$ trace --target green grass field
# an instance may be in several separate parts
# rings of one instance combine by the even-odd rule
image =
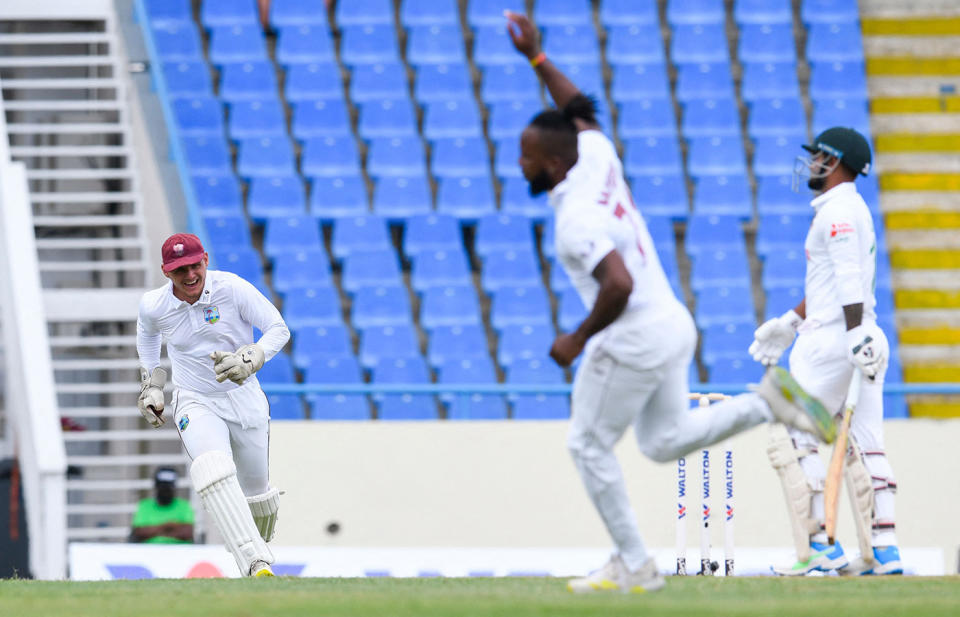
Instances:
[[[420,617],[447,616],[588,616],[641,615],[646,616],[743,615],[762,617],[883,615],[954,616],[960,614],[960,577],[919,578],[892,577],[859,579],[819,578],[789,579],[768,577],[735,579],[687,577],[670,579],[664,592],[628,596],[617,594],[574,596],[565,591],[563,580],[538,578],[478,579],[329,579],[281,578],[270,580],[214,579],[93,582],[70,582],[0,581],[0,614],[4,617],[172,617],[359,616]]]

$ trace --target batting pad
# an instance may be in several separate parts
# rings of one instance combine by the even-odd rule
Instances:
[[[275,529],[279,504],[279,499],[280,491],[275,488],[271,488],[266,493],[247,497],[247,502],[257,528],[261,536],[265,542],[269,542],[275,537]]]
[[[196,458],[190,468],[191,479],[205,509],[211,516],[224,540],[227,549],[235,558],[241,574],[249,575],[251,565],[256,561],[273,563],[274,557],[258,531],[236,477],[236,467],[230,456],[221,451],[212,451],[203,454]]]
[[[819,524],[812,516],[812,503],[813,491],[798,461],[810,452],[795,449],[792,439],[781,426],[771,426],[770,439],[767,451],[771,464],[780,478],[786,500],[793,538],[797,552],[798,561],[805,561],[811,557],[810,535],[819,531]]]

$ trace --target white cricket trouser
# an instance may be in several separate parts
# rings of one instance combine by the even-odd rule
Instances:
[[[663,351],[662,364],[641,370],[618,361],[600,346],[590,351],[577,371],[572,394],[572,416],[568,439],[568,446],[590,497],[629,570],[637,570],[647,559],[647,554],[627,494],[621,469],[612,449],[631,424],[641,451],[656,462],[667,462],[772,418],[769,408],[758,395],[747,394],[701,409],[690,411],[688,380],[688,371],[696,343],[696,330],[689,316],[676,315],[656,326],[647,326],[647,332],[656,332],[657,344]]]
[[[173,418],[187,454],[192,460],[209,451],[222,451],[232,457],[237,469],[237,478],[243,493],[247,496],[262,494],[268,491],[268,464],[269,422],[264,420],[253,426],[244,427],[240,422],[224,419],[257,417],[268,418],[268,402],[260,387],[243,387],[227,393],[201,394],[183,389],[175,389],[172,399],[174,413]]]
[[[886,370],[885,366],[873,381],[863,376],[858,403],[852,417],[850,433],[864,455],[864,463],[873,478],[875,501],[872,541],[874,546],[896,545],[894,498],[896,481],[884,450],[883,425],[883,384]],[[854,367],[848,356],[845,337],[846,329],[842,322],[831,325],[801,329],[789,358],[789,368],[796,380],[807,392],[821,400],[828,410],[839,413],[843,408]],[[813,453],[799,460],[813,490],[813,516],[823,525],[824,520],[823,487],[826,475],[824,463],[816,451],[818,444],[814,436],[792,429],[791,435],[797,447],[811,449]],[[889,355],[889,343],[885,336],[877,343],[885,354]],[[825,530],[813,535],[812,539],[819,542],[827,542]]]

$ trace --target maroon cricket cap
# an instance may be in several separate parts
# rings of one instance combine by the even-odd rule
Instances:
[[[198,237],[192,234],[178,233],[166,239],[162,246],[162,268],[164,272],[170,272],[182,266],[196,263],[201,261],[206,253]]]

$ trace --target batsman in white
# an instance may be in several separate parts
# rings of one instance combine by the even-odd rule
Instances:
[[[231,273],[207,269],[208,257],[196,235],[178,233],[169,237],[162,246],[162,269],[169,282],[162,287],[145,293],[140,303],[137,332],[137,346],[141,367],[141,393],[137,404],[144,418],[157,428],[166,420],[163,390],[167,374],[159,366],[161,343],[166,342],[173,372],[172,417],[191,462],[190,475],[194,487],[244,576],[274,576],[270,566],[274,559],[266,543],[273,538],[279,503],[279,490],[268,485],[269,404],[254,374],[287,343],[290,334],[278,310],[250,283]],[[259,341],[253,342],[254,326],[263,333]]]
[[[636,209],[613,145],[596,123],[594,105],[541,52],[535,27],[526,16],[507,12],[508,28],[516,49],[529,59],[560,109],[538,113],[522,133],[520,166],[533,195],[548,191],[555,214],[556,253],[590,313],[574,332],[558,336],[549,353],[560,366],[569,366],[582,351],[585,356],[576,373],[572,396],[572,418],[567,444],[588,493],[617,548],[607,565],[586,577],[571,580],[567,586],[574,592],[613,590],[641,592],[662,589],[664,580],[642,540],[613,448],[632,424],[640,450],[656,462],[670,461],[763,422],[775,420],[819,434],[824,441],[832,441],[836,433],[830,414],[782,369],[769,370],[756,391],[694,412],[689,411],[688,370],[696,345],[697,332],[688,310],[675,296],[661,266],[646,225]]]
[[[849,564],[839,543],[829,546],[824,528],[824,484],[826,471],[812,436],[799,431],[772,438],[768,451],[772,463],[783,483],[798,559],[794,567],[774,569],[782,575],[802,575],[814,570],[839,569],[840,574],[902,574],[894,527],[894,495],[897,484],[884,450],[882,392],[889,351],[887,337],[877,324],[875,310],[876,238],[871,214],[854,183],[858,174],[867,175],[872,160],[869,145],[864,137],[852,128],[832,127],[819,134],[812,145],[804,145],[811,158],[799,157],[795,169],[795,187],[801,177],[807,177],[807,186],[817,195],[810,204],[816,212],[804,245],[806,256],[805,297],[796,307],[758,327],[749,350],[755,360],[769,366],[776,364],[785,350],[796,340],[789,357],[789,369],[801,386],[824,403],[831,414],[841,411],[854,370],[862,371],[860,395],[851,423],[851,450],[845,458],[845,475],[857,528],[862,557]]]

